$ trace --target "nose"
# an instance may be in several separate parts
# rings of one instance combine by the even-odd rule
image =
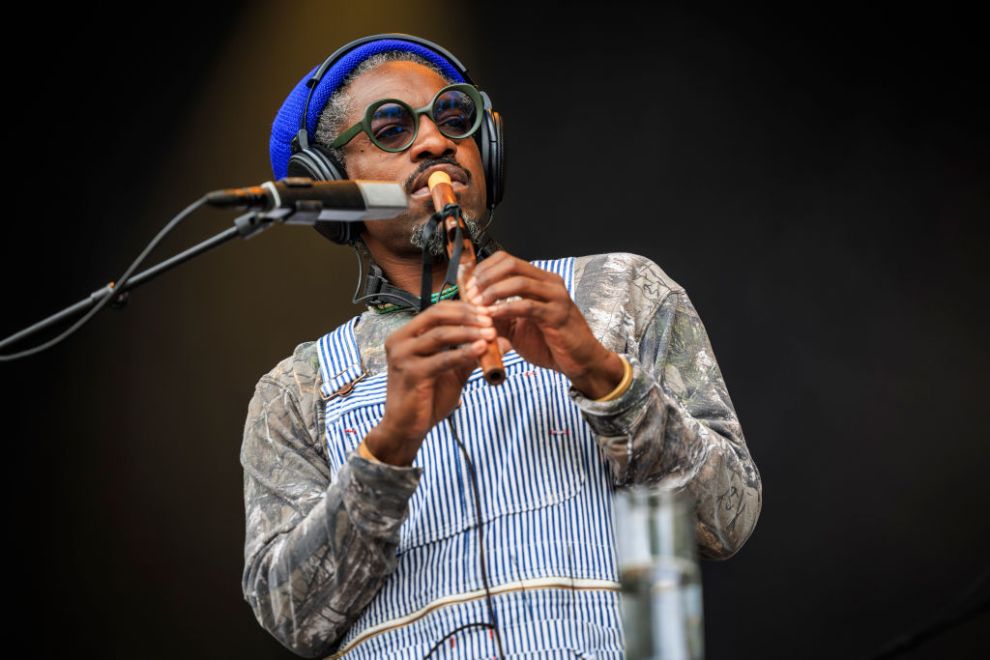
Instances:
[[[420,122],[416,139],[410,149],[411,156],[414,161],[454,154],[457,148],[457,142],[441,133],[432,119],[426,113],[419,117]]]

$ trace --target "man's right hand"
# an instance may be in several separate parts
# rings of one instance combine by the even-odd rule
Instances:
[[[370,452],[382,462],[403,466],[410,466],[427,433],[456,407],[462,389],[470,373],[477,367],[479,357],[485,352],[488,341],[494,339],[496,334],[492,321],[484,309],[461,301],[444,301],[432,306],[389,336],[385,343],[388,375],[384,419],[365,437],[365,443]]]

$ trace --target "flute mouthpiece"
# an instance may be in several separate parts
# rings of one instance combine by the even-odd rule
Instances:
[[[441,170],[437,170],[430,175],[428,179],[428,187],[431,192],[436,185],[443,183],[451,186],[451,180],[449,175],[445,172]]]

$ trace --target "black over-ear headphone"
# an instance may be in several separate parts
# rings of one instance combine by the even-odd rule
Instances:
[[[347,53],[364,44],[375,41],[389,39],[409,41],[434,51],[448,61],[463,77],[467,83],[473,84],[466,67],[451,53],[439,45],[428,40],[410,35],[396,33],[372,35],[355,40],[338,49],[321,64],[307,83],[310,90],[303,108],[299,130],[291,145],[292,154],[288,162],[288,175],[309,177],[318,180],[341,180],[347,178],[344,167],[331,155],[330,151],[310,138],[307,127],[308,108],[315,89],[328,70]],[[501,115],[493,110],[491,101],[486,92],[480,91],[484,103],[482,124],[474,136],[478,142],[486,181],[486,199],[490,214],[503,197],[505,175],[503,129]],[[314,228],[334,243],[351,244],[358,238],[363,228],[362,223],[326,222],[316,224]]]

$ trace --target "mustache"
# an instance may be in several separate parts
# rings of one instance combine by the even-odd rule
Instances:
[[[418,177],[427,170],[437,165],[444,164],[455,166],[464,174],[466,181],[471,182],[472,173],[462,166],[452,156],[441,156],[441,157],[423,161],[407,179],[404,186],[407,193],[411,194],[413,192],[412,187],[417,177]]]

